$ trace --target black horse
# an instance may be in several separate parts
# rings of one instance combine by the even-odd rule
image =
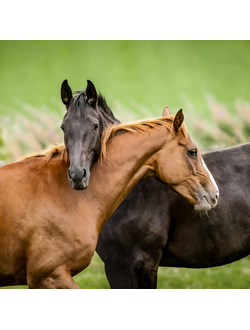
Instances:
[[[66,106],[67,111],[62,122],[61,127],[64,132],[64,141],[70,160],[70,167],[68,171],[68,178],[70,183],[74,189],[78,190],[87,189],[90,175],[90,169],[94,161],[99,158],[101,146],[101,137],[104,130],[107,126],[117,123],[120,123],[114,116],[111,110],[108,106],[105,99],[102,95],[97,93],[94,84],[88,79],[86,90],[73,92],[76,94],[74,97],[71,89],[66,79],[64,80],[61,86],[61,97],[62,101]]]
[[[204,268],[224,265],[240,259],[250,254],[250,143],[204,154],[203,158],[217,183],[220,191],[220,199],[216,208],[209,211],[207,215],[195,214],[191,205],[182,197],[165,185],[159,182],[154,178],[148,178],[140,182],[126,198],[106,223],[100,235],[96,251],[105,264],[105,271],[111,288],[157,288],[157,271],[159,266],[171,267]]]

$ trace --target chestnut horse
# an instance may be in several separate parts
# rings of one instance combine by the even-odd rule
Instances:
[[[175,116],[167,115],[164,109],[162,118],[142,121],[134,123],[110,127],[103,133],[100,157],[100,162],[93,164],[91,171],[90,184],[87,190],[75,190],[70,186],[67,175],[69,164],[68,154],[64,146],[56,146],[43,155],[31,156],[21,161],[5,165],[0,168],[0,192],[1,196],[0,205],[0,285],[10,285],[27,284],[31,288],[79,288],[72,277],[87,267],[90,263],[96,247],[98,237],[106,221],[126,196],[142,178],[153,176],[168,184],[194,205],[196,211],[206,211],[216,206],[218,197],[218,189],[208,171],[205,167],[200,154],[187,132],[186,127],[183,123],[183,115],[181,109]]]

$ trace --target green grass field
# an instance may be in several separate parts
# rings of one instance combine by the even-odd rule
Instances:
[[[250,257],[245,258],[226,266],[203,269],[166,268],[160,267],[158,271],[158,289],[226,289],[230,288],[239,289],[250,288]],[[82,288],[109,288],[109,285],[105,275],[104,267],[102,262],[97,254],[95,254],[93,261],[86,271],[84,271],[76,276],[75,279]]]
[[[2,81],[0,95],[0,163],[19,159],[26,153],[39,151],[49,143],[62,142],[63,136],[59,128],[65,110],[60,99],[60,85],[66,77],[73,90],[86,88],[86,79],[91,79],[104,96],[117,117],[123,121],[159,116],[167,103],[173,113],[182,108],[191,133],[204,151],[249,141],[250,131],[250,41],[0,41],[0,76]],[[230,265],[208,269],[197,270],[170,268],[160,268],[158,275],[158,288],[250,288],[250,258],[248,257]],[[91,265],[83,272],[74,278],[82,288],[110,288],[105,276],[103,265],[96,253]]]
[[[160,289],[245,289],[250,288],[250,256],[231,264],[219,267],[203,269],[166,268],[160,267],[158,271],[158,283],[157,288]],[[75,280],[82,289],[109,289],[110,287],[105,275],[104,265],[96,252],[90,266],[85,270],[74,277]],[[14,286],[12,287],[3,287],[2,289],[8,288],[9,289],[27,289],[27,286]]]

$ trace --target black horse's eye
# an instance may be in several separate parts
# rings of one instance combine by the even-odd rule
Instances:
[[[99,122],[96,122],[94,125],[94,130],[96,130],[99,126]]]
[[[62,129],[63,132],[65,130],[63,126],[59,127]]]
[[[193,150],[189,150],[188,153],[191,157],[193,157],[197,156],[197,149],[191,149]]]

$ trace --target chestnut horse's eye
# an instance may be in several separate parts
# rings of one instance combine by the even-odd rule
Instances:
[[[197,155],[197,149],[193,149],[188,151],[189,156],[194,157],[198,156]]]

